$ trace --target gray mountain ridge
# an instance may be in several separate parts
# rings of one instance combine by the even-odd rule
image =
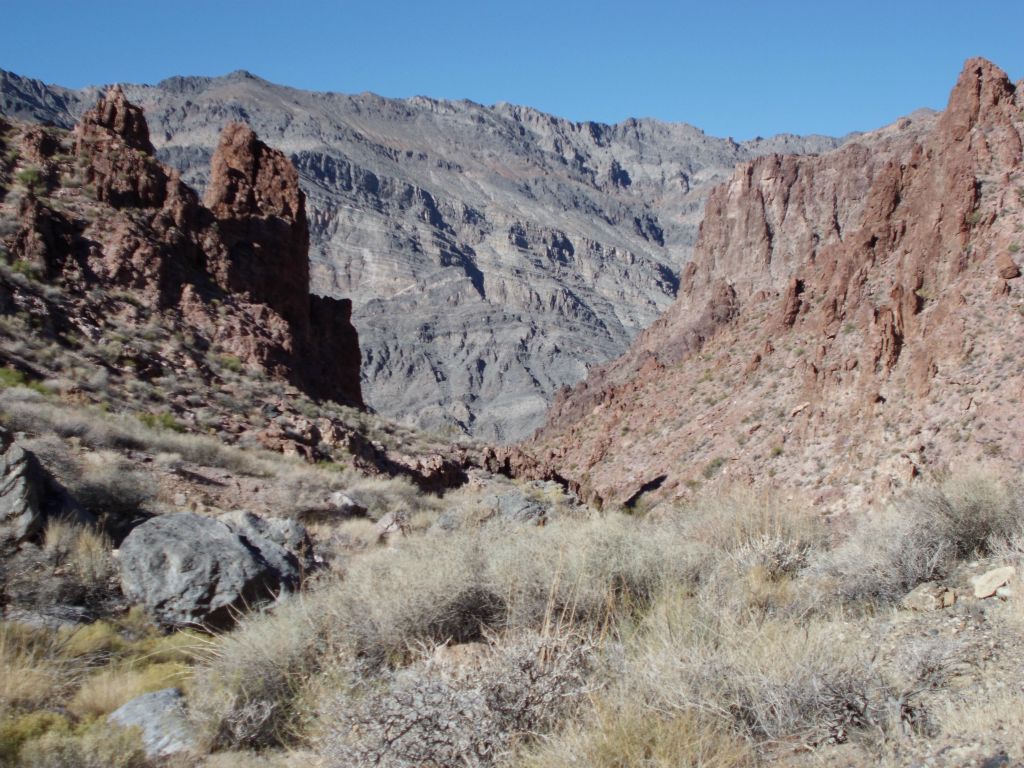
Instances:
[[[241,70],[222,77],[173,77],[154,85],[122,85],[127,97],[144,108],[159,159],[181,169],[186,181],[202,190],[220,129],[229,120],[244,120],[269,144],[286,152],[298,168],[308,199],[313,287],[318,294],[351,298],[363,356],[364,397],[377,412],[433,429],[453,428],[493,442],[521,439],[540,425],[554,392],[581,379],[590,367],[615,357],[674,300],[680,268],[689,260],[709,189],[729,176],[735,164],[769,153],[819,153],[838,147],[845,139],[783,135],[743,142],[709,136],[691,125],[633,118],[614,125],[569,121],[523,106],[416,98],[390,99],[370,94],[313,93],[273,84]],[[64,89],[0,70],[0,112],[15,118],[70,127],[104,88]]]

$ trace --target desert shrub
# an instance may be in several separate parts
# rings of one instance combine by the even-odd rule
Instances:
[[[234,631],[216,638],[198,653],[201,660],[194,677],[191,710],[207,744],[214,748],[263,747],[280,745],[292,741],[305,715],[303,708],[303,686],[320,664],[324,652],[315,613],[299,597],[279,606],[274,614],[245,616]]]
[[[781,542],[785,547],[797,550],[811,550],[823,541],[823,529],[812,505],[786,502],[774,495],[759,492],[743,487],[734,487],[710,496],[704,495],[688,507],[677,512],[682,535],[706,545],[710,550],[720,553],[764,547],[766,542]]]
[[[28,167],[17,172],[16,177],[17,181],[23,185],[26,189],[33,194],[40,194],[45,188],[42,172],[38,168]]]
[[[409,479],[398,477],[352,477],[347,489],[348,495],[367,508],[370,516],[377,520],[389,512],[409,519],[419,512],[438,509],[441,505],[439,500],[422,492]]]
[[[839,620],[813,619],[800,623],[791,620],[770,618],[760,621],[744,621],[718,612],[717,607],[693,598],[668,597],[653,610],[631,649],[623,678],[626,688],[617,695],[643,701],[658,712],[692,712],[719,719],[757,743],[795,737],[810,743],[843,742],[856,732],[881,732],[924,724],[923,710],[913,694],[916,688],[901,689],[881,672],[869,644],[860,638],[855,626]]]
[[[430,661],[393,673],[361,693],[329,701],[321,717],[327,726],[326,751],[331,766],[378,765],[396,768],[494,765],[521,741],[554,728],[561,719],[574,711],[589,690],[588,675],[590,646],[569,635],[556,638],[530,634],[499,642],[485,662],[459,666]]]
[[[180,422],[171,414],[166,412],[143,412],[136,415],[140,422],[148,428],[154,430],[167,430],[177,432],[183,432],[184,428]]]
[[[809,545],[802,541],[785,538],[777,534],[765,533],[743,543],[731,553],[731,559],[741,568],[747,570],[756,569],[768,579],[777,579],[795,574],[807,565]]]
[[[90,526],[77,524],[63,519],[53,519],[48,521],[43,536],[43,549],[58,566],[64,566],[69,573],[85,584],[96,584],[104,586],[115,574],[117,569],[112,557],[113,544],[108,537]]]
[[[0,407],[5,413],[11,429],[37,434],[53,432],[62,437],[78,437],[85,446],[95,449],[135,450],[156,453],[177,453],[184,459],[201,465],[214,466],[249,474],[260,475],[267,473],[267,463],[251,452],[224,444],[214,437],[150,428],[134,417],[110,414],[96,409],[71,407],[65,404],[56,405],[37,392],[19,387],[7,389],[0,388]]]
[[[0,388],[23,388],[41,395],[47,394],[46,390],[37,382],[29,381],[24,373],[10,366],[0,367]]]
[[[980,475],[971,475],[949,480],[940,485],[919,490],[880,515],[864,518],[843,543],[818,558],[813,567],[814,573],[825,580],[831,590],[845,600],[852,602],[895,602],[920,583],[945,577],[960,560],[989,554],[994,547],[1024,530],[1024,501],[1019,490]]]
[[[50,732],[65,734],[69,733],[71,729],[70,723],[66,717],[51,711],[37,711],[17,716],[9,717],[0,721],[0,766],[18,766],[21,748],[24,743],[41,737]]]
[[[970,472],[964,475],[952,477],[937,486],[926,487],[913,494],[898,507],[899,513],[933,529],[935,537],[945,543],[957,560],[990,554],[994,545],[1024,532],[1024,490],[977,472]]]

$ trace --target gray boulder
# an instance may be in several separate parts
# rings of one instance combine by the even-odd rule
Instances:
[[[547,508],[540,503],[530,498],[518,489],[513,489],[506,492],[486,495],[481,501],[482,506],[491,510],[500,518],[508,522],[542,524],[547,520]]]
[[[140,728],[142,741],[147,757],[152,759],[194,751],[197,746],[197,735],[186,714],[183,695],[176,689],[169,688],[139,696],[127,702],[108,716],[108,724],[129,728],[134,727]]]
[[[0,518],[0,546],[7,547],[20,544],[41,532],[48,519],[64,517],[80,523],[94,522],[91,517],[42,466],[35,455],[16,444],[8,432],[0,428]]]
[[[467,523],[477,524],[493,521],[522,524],[545,525],[549,516],[548,506],[531,498],[517,487],[505,487],[500,490],[482,495],[468,510],[449,510],[441,514],[435,524],[437,528],[448,531],[455,530]]]
[[[216,628],[229,626],[241,611],[276,598],[280,593],[295,590],[301,582],[302,567],[298,556],[259,531],[274,529],[274,525],[255,516],[221,520],[188,513],[177,513],[156,517],[135,528],[122,543],[119,556],[123,591],[128,599],[148,607],[157,620],[168,626],[203,625]]]
[[[246,511],[236,511],[221,516],[219,520],[245,539],[273,567],[280,572],[286,572],[297,567],[306,573],[314,567],[313,546],[305,527],[297,520],[286,518],[263,518]]]

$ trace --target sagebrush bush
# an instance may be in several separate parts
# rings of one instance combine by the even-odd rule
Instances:
[[[549,730],[576,709],[589,689],[590,645],[573,636],[545,637],[533,633],[503,640],[494,645],[488,659],[482,664],[449,665],[431,660],[391,674],[384,680],[368,685],[366,691],[328,701],[321,716],[327,732],[324,750],[331,766],[377,765],[392,768],[441,768],[447,766],[487,766],[495,764],[522,741]]]
[[[816,575],[825,580],[830,590],[845,601],[895,603],[918,584],[945,577],[961,560],[989,554],[996,546],[1024,532],[1024,495],[1019,489],[978,474],[969,474],[938,485],[919,489],[898,504],[877,515],[865,516],[845,540],[833,550],[820,555],[812,567]]]
[[[860,638],[855,626],[844,621],[815,618],[800,622],[789,619],[744,620],[718,612],[718,607],[695,598],[672,596],[657,605],[629,650],[629,659],[624,672],[622,697],[645,701],[658,712],[697,712],[706,717],[717,718],[757,742],[797,737],[809,743],[846,740],[852,732],[900,727],[900,716],[918,717],[921,711],[881,673],[871,646]]]

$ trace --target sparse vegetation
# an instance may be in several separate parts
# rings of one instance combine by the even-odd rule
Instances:
[[[0,419],[83,508],[48,521],[0,562],[0,765],[148,767],[138,732],[109,727],[107,715],[142,693],[173,687],[183,691],[204,765],[447,766],[706,766],[729,768],[807,758],[811,762],[930,764],[902,758],[929,739],[1008,738],[1024,712],[1020,666],[1024,622],[1018,574],[988,603],[973,599],[970,579],[996,565],[1024,565],[1024,495],[1014,482],[965,472],[934,485],[920,478],[888,508],[875,504],[888,477],[880,469],[862,495],[877,507],[870,516],[821,514],[830,490],[828,454],[803,456],[807,496],[760,493],[726,483],[744,475],[743,454],[757,455],[764,477],[785,476],[802,457],[793,388],[779,380],[783,362],[825,355],[811,336],[781,342],[787,353],[758,359],[759,399],[732,397],[740,376],[727,359],[748,360],[756,347],[739,333],[727,356],[710,346],[674,369],[680,376],[696,362],[687,386],[694,403],[733,409],[724,444],[704,429],[677,458],[688,477],[658,478],[626,514],[621,497],[606,498],[603,511],[587,507],[556,483],[496,477],[483,470],[475,444],[402,426],[370,413],[314,399],[165,315],[129,290],[86,285],[92,316],[77,312],[66,283],[13,254],[17,220],[5,217],[0,279],[17,297],[1,316]],[[280,520],[279,538],[311,536],[313,555],[301,564],[302,591],[267,604],[239,601],[230,630],[158,628],[145,607],[128,605],[121,579],[128,533],[150,517],[183,512],[226,520],[243,508]],[[79,216],[95,194],[70,155],[58,154],[41,169],[17,172],[18,199],[68,181],[46,204]],[[938,426],[995,463],[1014,458],[1013,448],[987,439],[1003,415],[967,405]],[[887,461],[903,461],[908,436],[895,393],[883,419]],[[609,428],[643,450],[661,437],[661,427],[626,416]],[[851,353],[856,332],[849,307],[831,307],[829,341]],[[912,613],[903,598],[923,584],[954,605]],[[579,454],[568,465],[588,492],[601,484],[601,465]],[[892,301],[891,288],[871,278],[862,287],[880,309]],[[864,358],[851,357],[827,375],[860,377]],[[229,318],[232,298],[224,294],[209,303],[211,314]],[[982,338],[962,351],[980,377]],[[849,439],[836,451],[859,460],[869,450]],[[1015,347],[1004,342],[999,364],[1012,370]],[[985,385],[972,380],[965,392],[985,396]],[[931,301],[936,288],[921,286],[917,297]]]

